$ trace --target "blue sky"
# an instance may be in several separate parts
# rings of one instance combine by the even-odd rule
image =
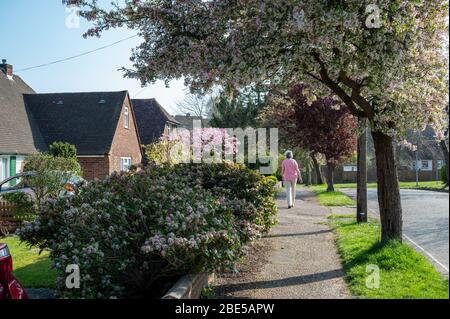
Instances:
[[[133,38],[108,48],[66,62],[22,72],[15,71],[21,69],[54,61],[95,49],[134,35],[135,31],[125,29],[117,30],[111,30],[103,34],[101,38],[91,38],[85,39],[81,36],[89,27],[88,21],[80,20],[80,28],[70,28],[66,27],[66,21],[70,22],[71,11],[66,11],[60,0],[2,0],[2,19],[0,19],[0,59],[7,59],[9,64],[13,65],[15,73],[23,78],[37,93],[89,91],[105,91],[128,90],[133,98],[155,98],[172,114],[176,114],[176,102],[182,100],[187,91],[183,85],[182,81],[175,81],[171,83],[170,88],[166,88],[163,82],[159,82],[142,90],[139,80],[125,79],[119,68],[132,66],[129,59],[132,48],[136,47],[141,40],[137,37]]]

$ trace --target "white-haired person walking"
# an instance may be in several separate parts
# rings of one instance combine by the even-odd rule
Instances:
[[[286,188],[287,200],[289,209],[295,206],[296,194],[296,185],[298,180],[302,184],[302,180],[301,173],[297,161],[293,159],[293,155],[292,151],[286,151],[285,153],[286,159],[282,163],[282,171],[283,181]]]

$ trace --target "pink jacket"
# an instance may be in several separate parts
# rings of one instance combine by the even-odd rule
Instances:
[[[284,159],[282,163],[282,168],[283,180],[289,180],[289,181],[298,179],[299,178],[298,174],[298,170],[299,170],[297,161],[293,159]]]

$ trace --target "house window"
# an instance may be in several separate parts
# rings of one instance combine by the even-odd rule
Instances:
[[[438,160],[437,163],[437,169],[440,170],[444,165],[444,160]]]
[[[172,128],[172,127],[169,123],[167,126],[166,124],[167,132],[168,136],[171,136],[173,131]]]
[[[8,158],[6,157],[0,157],[0,181],[1,181],[5,179],[10,176],[9,175]]]
[[[421,165],[421,169],[424,171],[428,171],[432,170],[432,161],[424,160],[422,160],[420,164]]]
[[[355,165],[344,165],[343,167],[343,171],[346,172],[356,172],[357,170],[357,166]]]
[[[128,171],[129,171],[132,164],[132,158],[130,157],[121,157],[121,171],[127,172]]]
[[[124,126],[125,128],[129,128],[129,108],[127,107],[125,107],[124,116]]]

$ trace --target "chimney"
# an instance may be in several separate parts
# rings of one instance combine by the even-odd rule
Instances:
[[[9,77],[12,77],[13,75],[13,66],[9,64],[7,64],[7,60],[6,59],[2,59],[2,63],[0,65],[0,69],[3,73]]]

